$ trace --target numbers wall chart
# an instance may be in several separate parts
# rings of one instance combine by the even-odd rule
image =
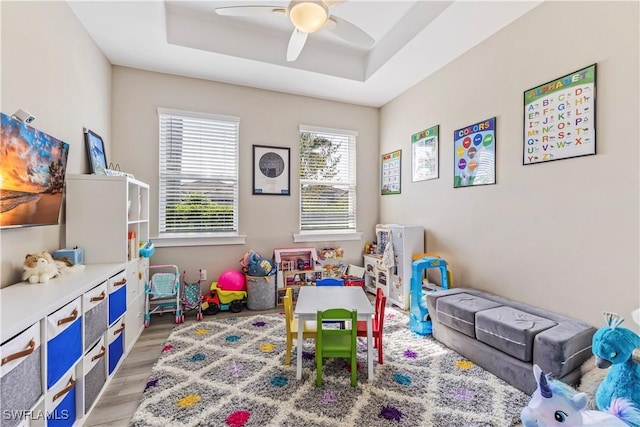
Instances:
[[[523,161],[524,165],[595,154],[595,99],[596,63],[585,68],[524,92],[524,140]]]
[[[401,194],[401,150],[382,155],[381,188],[381,195],[397,194]]]
[[[454,188],[492,184],[495,184],[495,154],[496,142],[495,138],[496,122],[496,118],[494,117],[472,125],[465,127],[454,132]]]

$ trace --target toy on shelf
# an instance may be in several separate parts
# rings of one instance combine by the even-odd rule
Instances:
[[[209,293],[204,296],[202,308],[205,314],[214,315],[221,311],[230,311],[234,313],[238,313],[242,310],[242,306],[246,301],[247,297],[246,286],[246,279],[244,274],[235,270],[227,270],[220,275],[217,282],[212,282]]]
[[[147,242],[141,241],[139,247],[139,255],[145,258],[149,258],[154,254],[155,250],[155,245],[151,242]]]
[[[364,288],[365,282],[364,276],[365,272],[365,268],[351,264],[347,267],[346,273],[342,277],[344,280],[345,286],[359,286]]]
[[[427,305],[426,296],[422,286],[422,282],[423,272],[428,269],[435,268],[439,269],[441,276],[441,289],[449,289],[449,277],[447,269],[447,264],[445,260],[437,257],[423,257],[423,258],[413,261],[412,266],[411,287],[410,285],[411,307],[409,325],[410,330],[421,335],[432,334],[432,323]]]
[[[615,313],[603,312],[607,325],[597,330],[592,339],[592,351],[596,358],[596,368],[608,368],[607,375],[597,388],[595,399],[597,406],[601,409],[610,406],[613,398],[625,398],[640,409],[640,364],[633,359],[634,350],[640,347],[640,336],[631,330],[620,326],[624,318]],[[640,423],[632,425],[640,425]]]
[[[584,393],[578,393],[569,386],[560,381],[551,379],[540,369],[538,365],[534,365],[533,370],[538,387],[534,393],[529,403],[521,412],[521,420],[524,427],[555,426],[602,426],[610,427],[635,425],[640,418],[640,412],[629,402],[625,399],[614,399],[607,411],[587,410],[588,396]]]

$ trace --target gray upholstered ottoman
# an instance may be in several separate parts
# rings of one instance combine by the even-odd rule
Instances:
[[[507,306],[501,306],[476,313],[475,326],[477,339],[523,361],[528,362],[532,360],[534,337],[538,333],[556,325],[554,321]]]
[[[527,394],[531,394],[537,389],[537,383],[531,374],[533,364],[539,365],[541,369],[564,383],[575,386],[580,382],[582,363],[591,356],[591,343],[595,328],[583,322],[546,310],[471,288],[455,288],[427,293],[427,305],[432,317],[434,338],[488,371],[496,375]],[[469,335],[468,322],[474,322],[475,333]],[[485,307],[486,301],[495,303],[495,307]],[[470,318],[470,312],[475,312],[474,318]]]
[[[464,293],[461,293],[453,295],[439,298],[436,305],[436,313],[437,317],[440,322],[465,334],[471,337],[476,337],[475,324],[475,316],[477,312],[500,306],[500,304],[490,300]]]

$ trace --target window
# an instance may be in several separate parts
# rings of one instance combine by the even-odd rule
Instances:
[[[238,235],[238,166],[239,118],[164,109],[159,109],[160,138],[159,199],[159,237],[197,237],[223,235]]]
[[[300,227],[301,233],[321,232],[325,233],[356,232],[356,141],[357,133],[353,131],[321,128],[306,126],[300,126]]]

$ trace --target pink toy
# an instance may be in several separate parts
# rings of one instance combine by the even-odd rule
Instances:
[[[244,291],[246,287],[246,280],[245,276],[242,272],[235,270],[227,270],[222,273],[219,277],[218,282],[218,288],[225,291]]]

